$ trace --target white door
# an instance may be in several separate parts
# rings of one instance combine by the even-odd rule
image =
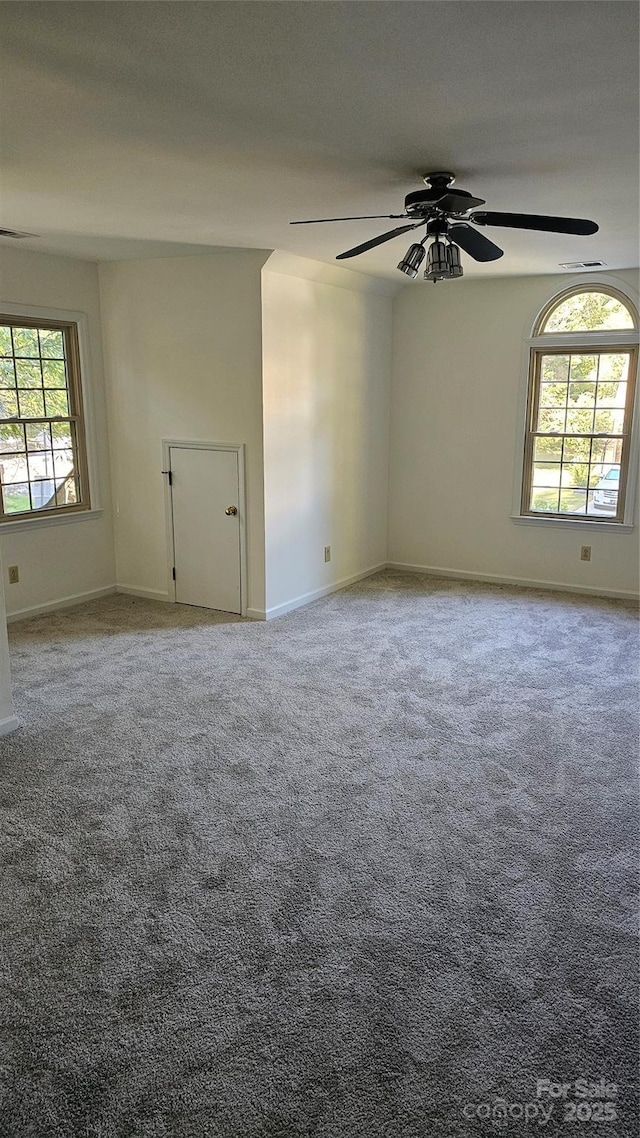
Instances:
[[[241,613],[241,559],[240,536],[239,455],[236,450],[209,449],[171,445],[169,449],[174,551],[176,602],[237,613]]]

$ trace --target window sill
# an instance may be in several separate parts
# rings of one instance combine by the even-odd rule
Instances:
[[[75,523],[87,520],[94,520],[102,516],[104,511],[100,508],[86,510],[63,514],[59,516],[49,515],[38,517],[28,517],[13,521],[0,522],[0,534],[12,532],[16,533],[34,529],[44,528],[48,526]]]
[[[601,521],[593,519],[579,521],[568,518],[532,517],[534,516],[511,515],[511,520],[516,524],[564,529],[569,528],[584,531],[591,531],[595,530],[619,533],[631,533],[634,528],[633,524],[614,522]]]

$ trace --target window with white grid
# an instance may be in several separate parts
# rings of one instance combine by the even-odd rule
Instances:
[[[54,321],[43,321],[27,318],[0,316],[0,522],[85,510],[90,508],[77,324]]]
[[[637,366],[638,315],[627,298],[601,287],[583,287],[555,297],[538,320],[531,350],[521,515],[621,523],[624,518],[629,469],[630,444]]]

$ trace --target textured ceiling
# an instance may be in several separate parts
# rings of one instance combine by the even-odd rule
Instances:
[[[600,258],[613,269],[638,265],[638,9],[636,3],[528,2],[350,2],[130,3],[1,3],[1,97],[3,115],[0,225],[41,235],[19,246],[101,259],[204,251],[213,245],[276,248],[323,261],[395,224],[370,221],[290,228],[290,218],[401,212],[404,194],[419,187],[425,170],[452,169],[458,185],[487,200],[487,209],[575,215],[595,219],[602,229],[595,237],[556,236],[495,229],[483,231],[506,250],[500,262],[479,267],[464,256],[466,274],[506,275],[557,272],[558,262]],[[404,279],[394,269],[408,242],[401,238],[347,263],[354,270]]]

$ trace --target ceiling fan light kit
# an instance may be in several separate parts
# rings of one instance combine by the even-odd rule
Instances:
[[[426,254],[425,280],[434,281],[459,278],[463,275],[460,248],[478,262],[494,261],[503,256],[503,251],[469,223],[481,226],[493,226],[586,236],[596,233],[599,227],[595,222],[584,219],[485,211],[479,211],[477,207],[485,204],[484,200],[474,197],[467,191],[451,188],[456,178],[450,172],[435,172],[424,176],[425,188],[405,196],[404,214],[370,215],[363,217],[320,219],[293,222],[289,224],[314,224],[327,222],[372,219],[377,217],[410,219],[412,224],[399,226],[338,255],[337,260],[349,259],[388,241],[403,233],[426,226],[426,233],[422,240],[411,245],[397,267],[404,274],[415,280]],[[426,251],[425,242],[431,237],[435,239]]]

